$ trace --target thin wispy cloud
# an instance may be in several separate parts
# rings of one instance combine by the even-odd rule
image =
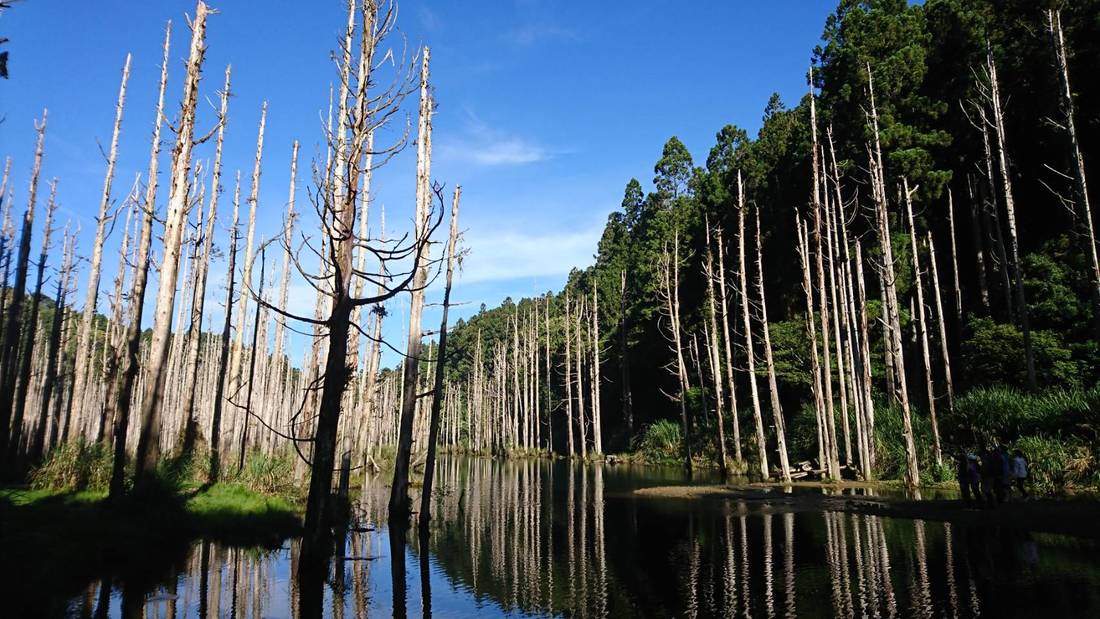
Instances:
[[[551,155],[547,148],[531,140],[490,127],[468,111],[465,127],[459,135],[440,145],[439,149],[441,156],[450,160],[464,162],[479,166],[514,166],[535,163],[549,159]]]
[[[504,34],[507,41],[520,46],[529,46],[548,41],[575,41],[580,39],[580,32],[575,29],[548,22],[531,22],[511,29]]]
[[[508,231],[497,232],[483,228],[472,229],[466,233],[466,246],[471,248],[463,263],[460,279],[462,283],[471,283],[566,275],[573,267],[584,267],[592,262],[593,251],[603,227],[596,225],[583,230],[563,232],[535,233]]]

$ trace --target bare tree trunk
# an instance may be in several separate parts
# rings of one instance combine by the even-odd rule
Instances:
[[[210,483],[216,482],[220,475],[221,431],[222,417],[225,399],[225,389],[230,379],[227,375],[230,355],[232,319],[234,300],[236,259],[239,242],[240,171],[236,175],[226,277],[226,295],[224,307],[225,314],[220,339],[218,369],[215,379],[215,389],[210,430],[210,457],[208,479]]]
[[[721,367],[719,359],[718,332],[716,310],[714,281],[717,276],[714,269],[709,220],[708,219],[706,236],[707,244],[704,266],[704,275],[707,283],[706,312],[709,329],[707,345],[708,353],[713,376],[713,384],[715,395],[715,406],[717,421],[717,430],[719,461],[723,477],[728,473],[727,460],[727,452],[724,431],[724,403]]]
[[[690,478],[693,468],[686,398],[689,384],[686,366],[684,361],[681,337],[681,324],[679,312],[679,240],[678,232],[674,234],[672,255],[670,255],[666,244],[662,262],[662,272],[663,294],[667,315],[670,321],[669,329],[671,332],[670,343],[676,355],[676,373],[680,387],[678,395],[674,399],[678,400],[681,414],[682,448],[685,468]]]
[[[34,353],[38,327],[38,318],[46,263],[48,258],[53,218],[57,205],[56,200],[57,178],[51,182],[43,230],[43,240],[37,264],[37,271],[34,291],[32,296],[28,315],[24,321],[22,349],[18,367],[11,435],[8,454],[10,463],[14,469],[18,464],[18,452],[21,447],[24,417],[30,393],[32,365],[35,361]]]
[[[936,315],[939,328],[939,337],[941,348],[941,354],[944,370],[948,401],[948,407],[949,413],[954,414],[954,388],[947,339],[946,321],[943,308],[934,243],[930,230],[927,237],[934,294]]]
[[[77,362],[74,391],[81,396],[76,401],[82,413],[93,399],[86,394],[90,355],[94,352],[90,347],[93,320],[97,307],[103,249],[108,221],[114,217],[108,215],[118,150],[118,144],[127,86],[130,72],[131,55],[127,54],[118,95],[114,125],[98,215],[96,221],[96,234],[90,263],[85,302],[81,320],[76,351]]]
[[[593,303],[591,324],[592,328],[592,351],[593,357],[591,362],[592,366],[592,408],[593,416],[592,420],[593,432],[594,452],[597,456],[602,458],[603,451],[602,446],[602,436],[600,383],[601,379],[600,374],[601,353],[599,343],[599,317],[598,294],[595,279],[593,279]]]
[[[756,263],[757,267],[756,282],[758,297],[760,304],[760,320],[764,347],[765,361],[767,369],[771,409],[776,430],[777,447],[779,454],[782,479],[786,484],[791,481],[786,439],[785,419],[779,397],[775,367],[769,329],[770,325],[768,317],[763,270],[760,213],[758,208],[755,219],[756,233]]]
[[[574,316],[573,332],[576,346],[575,366],[577,409],[577,415],[580,451],[582,460],[587,460],[587,448],[586,411],[584,392],[584,382],[582,369],[584,344],[581,328],[585,309],[583,302]]]
[[[164,236],[164,250],[161,265],[150,347],[150,363],[141,410],[141,426],[135,460],[135,487],[147,483],[159,460],[162,405],[166,375],[165,369],[167,358],[183,233],[187,222],[189,209],[188,192],[199,81],[205,49],[204,41],[208,9],[204,2],[198,1],[194,18],[191,23],[192,34],[177,141],[172,154],[172,168]]]
[[[813,204],[814,240],[818,294],[818,317],[820,321],[822,340],[822,347],[825,425],[827,462],[823,464],[833,479],[839,479],[839,458],[836,437],[834,404],[833,400],[831,363],[828,295],[826,286],[822,240],[822,204],[820,195],[821,179],[819,156],[820,151],[817,136],[817,129],[815,97],[812,91],[813,82],[811,74],[810,110],[813,179]]]
[[[987,40],[987,67],[991,88],[990,97],[994,118],[994,132],[997,142],[998,163],[1001,177],[1008,223],[1011,257],[1010,266],[1013,272],[1016,307],[1024,342],[1027,385],[1030,390],[1038,389],[1030,326],[1029,313],[1024,286],[1023,266],[1020,261],[1018,236],[1012,183],[1008,164],[1006,140],[996,66]]]
[[[416,274],[412,285],[410,307],[410,318],[401,411],[399,440],[389,503],[389,519],[401,527],[409,514],[408,478],[412,444],[413,418],[417,401],[416,385],[418,381],[422,342],[421,321],[429,257],[426,247],[417,252]],[[430,210],[431,121],[432,105],[428,87],[430,51],[426,46],[423,50],[420,84],[420,101],[417,152],[416,239],[425,238],[429,224]]]
[[[181,454],[189,454],[193,446],[197,433],[194,405],[198,381],[199,362],[203,337],[201,329],[204,312],[205,293],[217,213],[217,205],[221,190],[221,161],[225,127],[228,119],[228,99],[230,92],[230,67],[226,66],[225,81],[222,90],[211,189],[211,195],[205,230],[202,234],[202,248],[197,260],[195,282],[188,335],[188,350],[185,383],[183,390],[184,398],[183,424],[180,434]]]
[[[165,37],[161,73],[144,201],[141,208],[143,212],[140,238],[133,263],[134,271],[131,286],[129,323],[119,342],[114,346],[115,354],[108,356],[107,381],[104,417],[113,421],[114,451],[109,496],[111,500],[119,500],[124,492],[124,476],[126,460],[126,444],[134,382],[138,375],[142,319],[152,237],[152,228],[159,174],[160,135],[162,125],[171,29],[171,22],[167,23]]]
[[[237,319],[234,343],[231,351],[229,367],[230,388],[229,397],[234,399],[244,387],[242,380],[244,347],[244,341],[252,281],[256,219],[257,215],[259,186],[262,168],[262,155],[266,123],[267,101],[262,104],[251,182],[250,194],[248,199],[249,211],[241,280],[241,293],[238,298]],[[239,420],[243,430],[250,421],[244,413],[246,409],[238,409],[235,418]]]
[[[755,345],[753,340],[749,306],[749,291],[747,281],[747,272],[748,268],[745,249],[745,220],[747,207],[744,203],[740,170],[738,173],[738,183],[737,187],[738,197],[738,267],[739,286],[742,302],[742,314],[747,365],[747,372],[752,402],[757,444],[759,469],[763,479],[767,480],[770,476],[767,454],[767,449],[755,368]]]
[[[46,441],[47,430],[50,425],[50,405],[55,387],[61,383],[61,376],[58,370],[58,359],[62,343],[62,328],[66,312],[65,306],[72,266],[73,241],[66,229],[64,244],[64,254],[62,266],[58,274],[54,308],[48,339],[48,348],[46,354],[46,365],[41,381],[38,420],[35,435],[30,444],[28,462],[33,465],[40,461]],[[47,247],[44,243],[43,255]],[[61,392],[56,399],[60,400]]]
[[[735,459],[739,464],[742,460],[738,407],[736,394],[729,315],[727,303],[726,282],[724,269],[725,257],[725,250],[722,229],[718,226],[717,233],[718,257],[718,277],[722,327],[723,331],[724,356],[727,384],[730,395],[730,412],[732,423]]]
[[[1066,46],[1064,42],[1059,9],[1048,9],[1047,14],[1049,30],[1060,82],[1060,108],[1063,116],[1062,123],[1070,142],[1070,147],[1073,163],[1075,213],[1084,230],[1084,240],[1087,244],[1086,253],[1092,273],[1092,294],[1096,312],[1100,313],[1100,260],[1097,253],[1096,234],[1089,199],[1085,166],[1078,140],[1075,122],[1075,110],[1072,91],[1070,86]]]
[[[868,65],[869,91],[871,110],[871,120],[874,139],[874,154],[871,158],[872,174],[874,183],[879,240],[883,252],[881,280],[885,291],[887,323],[894,360],[898,377],[898,394],[902,410],[904,439],[906,447],[906,480],[909,487],[914,488],[919,485],[919,469],[915,441],[912,426],[903,352],[893,253],[889,227],[889,220],[877,116],[877,111],[874,100],[873,79]]]
[[[872,387],[872,371],[870,353],[870,335],[861,244],[857,239],[855,247],[856,251],[856,275],[859,299],[861,337],[860,342],[861,349],[863,394],[864,402],[864,426],[868,444],[868,459],[864,472],[866,479],[871,477],[875,463],[874,405]]]
[[[620,270],[620,321],[619,328],[620,372],[622,405],[628,440],[632,439],[634,435],[634,426],[633,407],[629,359],[628,354],[626,312],[627,303],[626,292],[626,270]],[[550,390],[549,381],[549,371],[548,369],[547,390],[549,395]],[[724,457],[725,445],[723,439],[723,467],[725,456]],[[547,355],[549,355],[549,343],[547,343]]]
[[[28,196],[28,206],[24,215],[17,258],[15,279],[11,294],[11,301],[4,319],[4,329],[0,344],[0,404],[0,436],[0,467],[8,462],[8,456],[13,455],[18,447],[17,443],[10,445],[12,418],[14,413],[18,356],[28,267],[34,214],[44,149],[44,141],[47,122],[47,113],[44,109],[41,122],[34,123],[37,133],[36,147]]]
[[[803,276],[802,285],[806,300],[806,326],[810,347],[811,359],[812,387],[815,403],[815,416],[819,465],[825,468],[827,432],[825,430],[823,388],[814,314],[813,287],[810,266],[809,253],[808,224],[803,223],[796,211],[796,228],[798,232],[798,250]]]
[[[918,339],[921,345],[922,361],[925,377],[927,402],[933,437],[933,447],[934,455],[937,464],[942,464],[942,456],[936,411],[935,392],[930,357],[929,342],[923,290],[923,281],[919,257],[919,250],[911,200],[913,191],[910,190],[907,179],[903,177],[903,183],[906,208],[910,231],[912,262],[914,273],[914,286],[916,294]]]
[[[570,314],[571,304],[568,291],[565,298],[565,311],[563,333],[564,331],[565,351],[564,376],[566,395],[566,423],[568,430],[568,452],[571,459],[575,454],[574,438],[572,378],[571,373],[572,356],[571,335],[571,318]]]
[[[962,301],[957,253],[956,234],[956,230],[952,190],[948,187],[949,222],[951,245],[951,255],[956,321],[957,325],[961,328],[963,320]],[[937,295],[938,293],[938,285],[937,283]]]
[[[431,497],[435,470],[436,444],[438,437],[441,402],[443,395],[450,296],[454,269],[458,231],[457,226],[461,188],[456,186],[451,209],[450,230],[447,252],[447,267],[439,341],[437,351],[433,398],[419,519],[420,530],[426,533],[431,517]]]

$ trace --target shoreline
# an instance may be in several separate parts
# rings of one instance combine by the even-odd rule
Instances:
[[[803,482],[802,484],[787,486],[772,484],[672,486],[659,486],[635,490],[629,495],[639,499],[734,500],[758,507],[760,511],[775,513],[819,511],[842,512],[896,518],[948,522],[969,526],[988,526],[1058,534],[1100,540],[1100,501],[1093,496],[1064,498],[1039,497],[1010,501],[992,508],[979,508],[963,504],[960,499],[916,499],[858,494],[828,494],[811,492],[815,489],[865,489],[882,488],[882,482],[849,482],[825,484],[818,482]]]

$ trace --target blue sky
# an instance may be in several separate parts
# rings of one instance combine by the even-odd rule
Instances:
[[[433,177],[448,187],[463,185],[462,227],[470,254],[454,291],[460,317],[501,301],[559,288],[571,267],[589,265],[607,214],[619,204],[626,181],[637,176],[647,187],[665,139],[677,134],[701,163],[723,124],[735,123],[755,132],[772,91],[793,104],[804,92],[809,55],[836,0],[772,2],[553,2],[546,0],[405,2],[400,5],[398,51],[412,54],[420,43],[432,46],[432,78],[439,110],[435,118]],[[189,35],[184,16],[195,8],[189,0],[152,2],[27,0],[0,16],[0,33],[10,38],[10,79],[0,83],[0,156],[12,156],[16,214],[25,207],[34,136],[32,121],[50,108],[43,178],[59,177],[59,220],[81,226],[83,249],[91,242],[105,164],[98,146],[109,142],[121,69],[127,52],[134,54],[114,194],[120,201],[147,161],[164,23],[174,21],[167,103],[170,117],[176,114]],[[297,208],[307,207],[308,158],[322,156],[320,128],[335,72],[329,58],[344,22],[344,3],[338,0],[245,2],[212,0],[218,12],[208,21],[206,66],[201,87],[200,134],[210,129],[225,64],[233,65],[233,94],[225,145],[224,178],[229,180],[238,167],[246,180],[251,169],[261,102],[269,102],[257,235],[276,235],[287,199],[291,142],[302,141]],[[414,152],[411,148],[376,176],[373,218],[384,204],[390,235],[409,229],[414,185]],[[224,262],[213,266],[208,306],[217,317],[223,296]],[[313,302],[305,285],[295,289],[293,307],[309,312]],[[221,213],[226,222],[232,188],[226,186]],[[112,278],[116,264],[109,249],[104,279]],[[196,149],[198,159],[212,158],[212,143]],[[397,339],[404,328],[396,317],[387,330]],[[425,325],[434,328],[439,318],[429,312]],[[167,169],[168,141],[160,168]],[[166,198],[162,176],[161,207]]]

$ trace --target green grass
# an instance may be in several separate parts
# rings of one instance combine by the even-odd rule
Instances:
[[[299,509],[290,499],[253,492],[239,484],[225,483],[180,493],[161,490],[127,498],[113,505],[102,491],[65,492],[56,490],[15,488],[0,490],[0,548],[4,548],[4,571],[11,570],[15,580],[1,579],[6,582],[19,582],[21,586],[3,596],[5,607],[19,617],[21,609],[51,615],[64,614],[63,601],[77,594],[89,582],[103,577],[121,578],[129,582],[162,577],[183,567],[190,545],[202,538],[229,545],[274,547],[300,530]]]

